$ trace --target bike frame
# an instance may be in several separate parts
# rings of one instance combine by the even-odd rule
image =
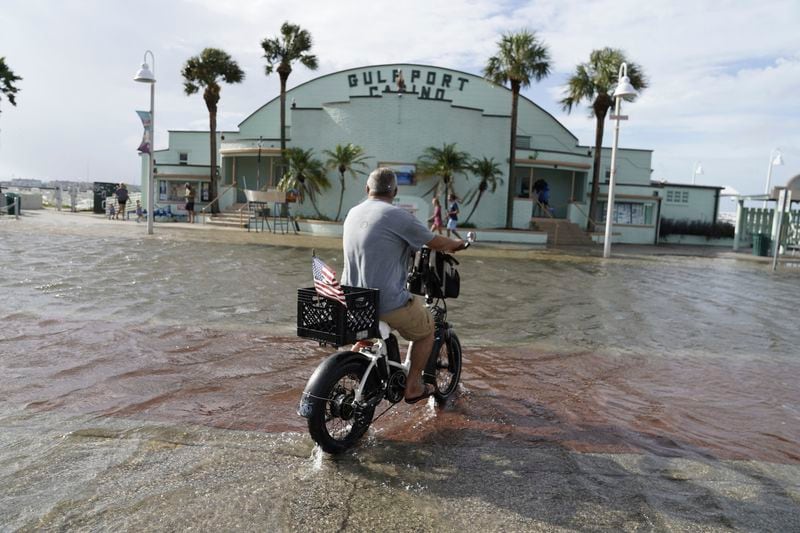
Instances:
[[[356,350],[357,344],[353,345],[352,351],[361,355],[370,361],[368,366],[355,392],[355,396],[354,401],[361,403],[363,399],[363,389],[368,379],[372,372],[378,371],[382,381],[388,386],[388,378],[392,373],[392,369],[400,369],[407,376],[411,366],[410,356],[407,352],[404,362],[400,363],[391,360],[389,356],[386,342],[391,334],[390,326],[381,320],[380,325],[380,330],[382,334],[382,338],[378,339],[373,339],[373,344]],[[378,369],[378,363],[385,365],[385,377]],[[389,332],[384,336],[383,331]]]
[[[399,363],[390,359],[386,342],[391,334],[391,328],[386,322],[380,321],[379,328],[381,335],[380,339],[371,339],[372,344],[369,346],[359,347],[358,342],[350,348],[353,352],[361,355],[370,361],[369,365],[362,378],[355,392],[354,402],[363,403],[363,390],[372,372],[377,371],[381,379],[388,387],[388,379],[394,369],[401,369],[407,379],[411,364],[410,354],[407,350],[403,363]],[[425,376],[429,375],[430,365],[433,355],[438,353],[442,345],[449,337],[450,327],[448,323],[440,317],[446,316],[446,306],[443,312],[433,313],[435,322],[434,343],[425,368]],[[430,310],[439,307],[429,302],[427,297],[425,307]],[[385,365],[383,374],[379,368],[379,364]]]

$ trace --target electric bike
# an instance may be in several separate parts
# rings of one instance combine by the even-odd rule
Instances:
[[[377,290],[344,287],[348,304],[346,312],[329,299],[313,294],[306,294],[305,302],[301,302],[300,289],[298,299],[298,335],[317,340],[322,344],[346,345],[341,340],[356,340],[349,349],[331,354],[316,368],[303,391],[297,413],[306,418],[311,438],[327,453],[335,454],[349,449],[364,435],[372,423],[403,399],[410,365],[410,354],[402,362],[397,339],[386,322],[374,320],[376,324],[365,324],[359,310],[365,309],[377,317]],[[462,368],[462,354],[461,345],[452,325],[447,320],[447,298],[457,297],[460,281],[455,267],[458,263],[452,255],[423,248],[416,255],[408,276],[409,292],[425,296],[426,306],[433,315],[435,326],[434,344],[423,374],[423,381],[434,385],[433,397],[438,405],[444,404],[457,390]],[[333,324],[337,310],[341,316],[337,327],[352,335],[333,338],[302,327],[311,315],[318,324],[320,315]],[[374,413],[385,399],[389,405],[378,416]],[[465,248],[475,241],[475,233],[469,232]]]

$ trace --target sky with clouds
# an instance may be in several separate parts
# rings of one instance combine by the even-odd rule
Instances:
[[[297,66],[289,81],[290,88],[317,76],[352,67],[398,62],[429,64],[480,74],[501,33],[525,28],[536,31],[552,51],[551,76],[522,92],[558,119],[586,145],[593,144],[594,122],[584,106],[567,115],[558,104],[566,80],[593,49],[609,46],[623,49],[630,59],[643,67],[651,86],[623,111],[631,117],[621,128],[620,146],[654,150],[652,179],[690,184],[696,163],[701,162],[705,173],[696,177],[699,184],[728,186],[748,195],[763,192],[772,149],[781,149],[785,165],[773,167],[772,184],[782,184],[800,172],[800,38],[800,3],[796,0],[596,0],[446,0],[363,1],[191,0],[0,0],[0,54],[19,77],[16,108],[0,100],[0,179],[25,178],[139,182],[141,124],[133,110],[149,108],[148,86],[131,81],[147,49],[154,53],[156,79],[156,148],[166,148],[167,129],[208,129],[208,117],[201,95],[185,96],[180,73],[183,62],[206,47],[219,47],[230,53],[247,74],[243,84],[222,87],[219,129],[236,130],[238,123],[280,91],[276,75],[265,77],[261,40],[276,35],[286,19],[310,31],[320,66],[314,73]],[[613,128],[607,127],[604,144],[609,147]]]

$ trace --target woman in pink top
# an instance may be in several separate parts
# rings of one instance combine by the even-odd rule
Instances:
[[[432,223],[430,230],[434,231],[441,235],[442,233],[442,225],[441,206],[438,198],[434,196],[432,202],[434,207],[433,216],[427,220]]]

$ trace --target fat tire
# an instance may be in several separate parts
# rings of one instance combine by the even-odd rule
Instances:
[[[451,374],[451,379],[446,388],[440,390],[438,375],[440,370],[438,358],[441,356],[441,348],[439,354],[437,354],[437,370],[436,368],[437,377],[435,386],[436,388],[434,395],[437,404],[444,405],[447,401],[456,391],[459,383],[462,366],[462,352],[460,342],[457,336],[454,332],[450,332],[445,341],[448,365],[447,369]]]
[[[350,376],[358,382],[363,378],[368,366],[367,361],[351,361],[333,369],[323,380],[322,393],[319,398],[314,399],[308,421],[308,429],[313,440],[327,453],[334,454],[343,452],[350,448],[360,439],[370,426],[374,412],[374,407],[366,409],[361,417],[366,423],[360,422],[354,417],[350,419],[351,425],[349,430],[346,434],[339,436],[331,435],[326,424],[326,414],[332,398],[337,394],[337,386],[343,378]],[[374,372],[370,378],[370,382],[363,392],[367,398],[376,386]],[[340,416],[337,420],[343,420]]]

